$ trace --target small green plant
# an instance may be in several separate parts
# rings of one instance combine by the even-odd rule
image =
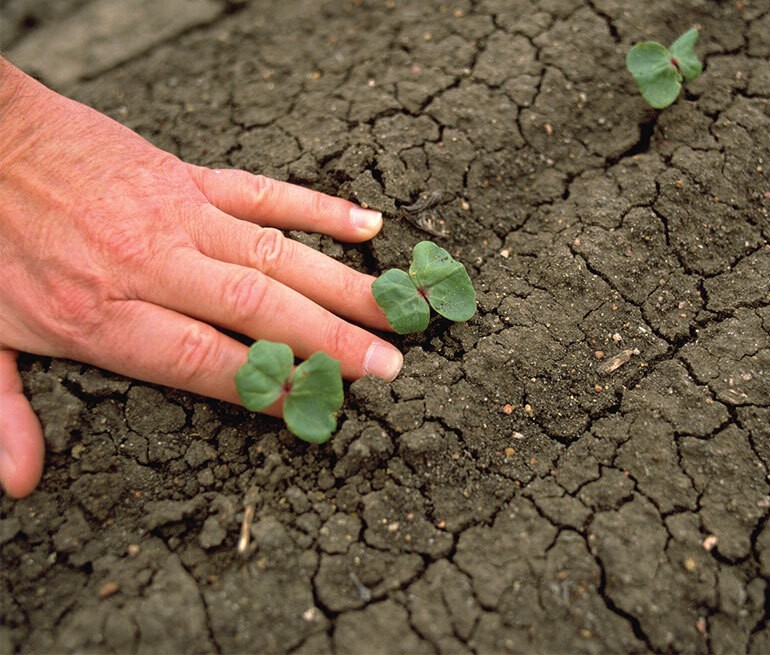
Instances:
[[[373,282],[372,291],[376,301],[384,310],[389,323],[398,334],[405,334],[424,331],[430,322],[430,306],[440,315],[452,321],[465,321],[472,317],[476,310],[475,290],[463,264],[457,261],[444,249],[429,241],[423,241],[414,246],[412,262],[408,273],[399,269],[389,269]]]
[[[294,369],[294,356],[290,347],[285,344],[261,340],[254,343],[248,351],[248,360],[236,373],[235,380],[238,393],[244,406],[251,411],[261,411],[282,397],[284,398],[283,412],[286,425],[290,431],[302,440],[318,444],[326,442],[336,429],[336,416],[344,401],[344,395],[339,361],[321,352],[316,353]]]
[[[671,105],[677,98],[682,87],[682,82],[690,82],[701,74],[702,66],[693,50],[699,35],[698,30],[693,28],[683,34],[667,49],[659,43],[649,41],[635,45],[628,53],[626,59],[627,68],[634,78],[644,99],[654,108],[661,109]]]

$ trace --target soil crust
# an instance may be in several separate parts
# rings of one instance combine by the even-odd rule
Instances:
[[[435,320],[425,335],[389,338],[406,353],[404,370],[392,385],[369,377],[348,385],[339,431],[326,446],[309,446],[290,436],[278,421],[174,390],[158,388],[73,362],[23,357],[23,379],[48,439],[47,467],[40,489],[22,501],[0,498],[0,652],[502,653],[768,653],[770,561],[770,183],[770,7],[767,0],[740,2],[573,0],[473,0],[401,2],[271,0],[206,3],[206,18],[161,42],[139,38],[105,70],[86,68],[62,90],[120,121],[187,161],[214,167],[239,167],[342,196],[384,211],[386,227],[371,243],[353,246],[310,234],[293,236],[365,272],[405,266],[413,244],[431,237],[467,265],[478,294],[479,312],[467,325]],[[623,64],[629,46],[647,38],[669,43],[691,25],[700,25],[704,73],[672,107],[658,113],[645,106]],[[14,1],[8,3],[10,58],[46,21],[25,22]],[[247,552],[237,551],[242,522],[252,514]],[[428,209],[408,215],[402,208],[428,198]],[[69,2],[71,21],[90,3]]]

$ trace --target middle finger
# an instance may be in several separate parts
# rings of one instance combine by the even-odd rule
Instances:
[[[334,313],[375,329],[393,331],[377,304],[370,289],[375,277],[356,271],[336,260],[292,239],[287,238],[278,229],[261,227],[225,214],[213,206],[204,211],[201,218],[206,224],[193,238],[201,252],[211,258],[255,269],[291,288]]]

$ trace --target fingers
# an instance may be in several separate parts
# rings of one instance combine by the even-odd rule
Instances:
[[[16,364],[17,351],[0,348],[0,483],[8,495],[18,498],[25,496],[32,492],[41,478],[44,455],[44,440],[41,426],[29,402],[24,395],[22,383]]]
[[[261,228],[247,222],[232,218],[214,208],[204,213],[200,234],[195,236],[199,249],[208,257],[256,269],[296,291],[336,314],[376,329],[392,331],[382,311],[375,302],[371,289],[374,277],[360,273],[341,263],[307,246],[283,236],[281,232],[272,228]]]
[[[363,209],[348,201],[284,182],[234,169],[209,169],[190,165],[189,170],[198,187],[213,205],[229,215],[265,226],[323,233],[345,242],[358,242],[372,238],[382,227],[382,217],[380,212]]]
[[[340,361],[343,377],[353,380],[370,373],[391,381],[399,373],[403,360],[400,352],[385,341],[358,327],[346,322],[294,290],[256,270],[211,259],[191,249],[176,251],[163,272],[164,283],[147,290],[151,302],[252,337],[287,343],[298,357],[305,359],[319,350]]]

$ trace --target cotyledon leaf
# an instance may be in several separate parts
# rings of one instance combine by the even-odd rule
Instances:
[[[702,65],[700,61],[694,53],[694,47],[697,42],[699,35],[697,28],[692,28],[676,39],[669,49],[672,58],[676,60],[676,64],[684,77],[685,82],[689,82],[698,77],[702,71]]]
[[[344,401],[344,394],[339,361],[330,357],[324,353],[317,352],[297,367],[291,382],[291,388],[284,403],[284,419],[289,430],[299,438],[312,443],[325,443],[336,429],[336,416]]]
[[[292,373],[294,358],[291,348],[285,344],[259,340],[249,348],[247,362],[240,367],[235,376],[236,387],[241,401],[246,408],[252,411],[260,411],[275,402],[284,393],[284,388]]]
[[[627,68],[631,72],[644,99],[653,107],[659,109],[665,108],[675,101],[681,89],[681,83],[682,77],[678,70],[671,62],[671,53],[663,46],[654,42],[643,42],[633,47],[628,53],[626,59]]]
[[[413,252],[413,260],[409,270],[409,276],[416,287],[424,293],[431,307],[442,316],[453,321],[466,321],[474,315],[476,310],[476,299],[474,287],[463,264],[454,259],[446,250],[429,241],[422,241],[415,246]]]
[[[407,273],[398,269],[389,269],[375,280],[372,285],[372,291],[377,304],[385,310],[386,317],[392,328],[399,334],[406,334],[423,331],[427,328],[430,318],[430,311],[428,302],[420,293]]]

